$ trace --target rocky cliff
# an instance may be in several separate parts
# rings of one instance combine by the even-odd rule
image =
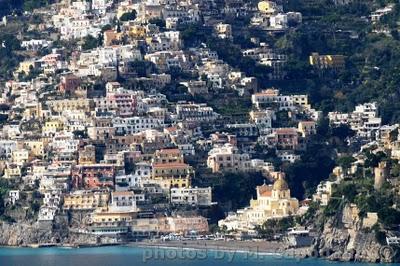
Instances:
[[[22,222],[14,223],[0,222],[0,246],[19,246],[42,245],[95,245],[112,244],[119,243],[120,239],[109,237],[101,237],[89,234],[79,233],[69,227],[65,216],[57,216],[55,221],[51,223],[37,222]]]
[[[378,243],[374,232],[362,227],[362,220],[358,215],[358,211],[354,206],[346,205],[343,210],[333,217],[331,217],[324,222],[318,236],[315,240],[310,252],[312,256],[321,257],[336,261],[347,261],[370,262],[376,263],[379,262],[395,262],[399,261],[399,257],[397,255],[397,248]]]

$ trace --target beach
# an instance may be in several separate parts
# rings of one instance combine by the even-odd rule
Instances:
[[[147,240],[139,242],[132,242],[126,245],[129,246],[141,247],[168,248],[186,248],[197,249],[216,250],[231,251],[254,252],[276,254],[280,254],[285,251],[284,244],[280,242],[274,241],[244,241],[232,240],[228,241],[224,240],[219,241],[205,240],[192,240],[170,241],[163,241],[158,239],[156,240]]]

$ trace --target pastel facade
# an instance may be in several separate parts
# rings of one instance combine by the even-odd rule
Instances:
[[[292,198],[290,194],[290,189],[281,175],[274,183],[273,185],[263,185],[257,187],[257,198],[250,201],[250,206],[244,209],[238,210],[236,214],[232,214],[225,219],[218,222],[219,227],[225,227],[229,230],[249,231],[253,230],[256,225],[260,225],[269,219],[279,219],[285,217],[296,215],[299,208],[299,202],[296,198]]]

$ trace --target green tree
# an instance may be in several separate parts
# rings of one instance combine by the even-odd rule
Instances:
[[[85,50],[90,50],[95,48],[101,45],[101,40],[90,35],[89,35],[84,38],[84,42],[82,46],[82,49]]]
[[[385,207],[379,210],[378,211],[378,215],[379,221],[381,221],[385,226],[390,227],[400,224],[400,211],[399,211],[396,209],[389,207],[385,206]]]
[[[344,157],[340,157],[337,161],[338,165],[342,167],[344,168],[342,169],[348,169],[350,168],[352,163],[355,161],[354,157],[350,156],[342,156]]]
[[[137,15],[135,10],[130,11],[132,12],[128,12],[121,15],[120,20],[121,21],[126,21],[135,20]]]
[[[260,226],[256,226],[255,230],[257,231],[258,235],[269,240],[273,239],[275,235],[285,233],[289,228],[294,227],[295,223],[293,217],[284,217],[286,218],[278,219],[270,219],[266,221]]]
[[[154,24],[158,26],[160,28],[165,29],[166,25],[166,21],[164,19],[160,18],[151,18],[149,21],[150,24]]]

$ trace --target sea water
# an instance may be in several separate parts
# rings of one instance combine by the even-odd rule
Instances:
[[[112,246],[113,247],[77,248],[70,249],[64,248],[0,248],[0,266],[130,266],[142,266],[146,265],[153,266],[206,266],[210,265],[215,266],[250,266],[261,265],[284,266],[296,265],[299,266],[313,266],[317,265],[326,266],[338,265],[343,266],[355,265],[355,263],[343,263],[333,262],[317,259],[300,259],[271,253],[243,252],[228,252],[220,250],[156,248],[145,247],[145,248],[122,246]],[[357,263],[356,265],[364,266],[373,264]]]

